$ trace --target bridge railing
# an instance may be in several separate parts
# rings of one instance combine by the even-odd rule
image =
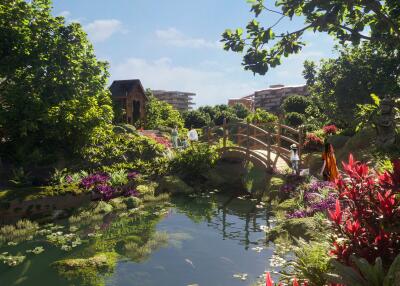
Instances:
[[[304,137],[302,127],[296,129],[280,123],[282,122],[264,124],[260,126],[246,122],[238,122],[228,123],[225,119],[222,126],[216,126],[212,128],[208,128],[205,133],[207,140],[210,144],[222,138],[223,149],[227,147],[227,141],[230,140],[238,146],[242,147],[248,150],[246,153],[249,154],[249,150],[264,150],[267,151],[267,156],[270,161],[272,151],[276,154],[276,161],[279,156],[287,162],[290,160],[290,145],[295,144],[298,149],[300,159],[301,159]]]

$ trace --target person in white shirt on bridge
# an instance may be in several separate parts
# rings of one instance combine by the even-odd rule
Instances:
[[[295,174],[299,174],[299,165],[300,157],[299,159],[298,149],[296,144],[292,144],[290,147],[290,159],[292,166],[292,173]]]
[[[191,144],[192,143],[198,141],[198,134],[196,130],[192,127],[191,128],[187,135],[188,135],[188,138]]]

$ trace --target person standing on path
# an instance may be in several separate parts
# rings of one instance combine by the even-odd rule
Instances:
[[[171,134],[172,144],[174,148],[177,148],[178,146],[178,136],[179,134],[177,126],[176,126],[172,129]]]
[[[194,142],[197,142],[198,140],[198,134],[196,130],[191,126],[191,128],[187,135],[188,135],[188,138],[191,144]]]
[[[324,150],[322,154],[322,159],[324,162],[322,168],[319,175],[323,175],[324,180],[327,181],[335,182],[335,180],[339,178],[339,174],[338,170],[335,156],[333,146],[329,143],[325,143]]]

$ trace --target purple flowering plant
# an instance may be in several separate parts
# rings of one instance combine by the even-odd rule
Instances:
[[[336,186],[330,182],[316,181],[312,181],[311,183],[306,185],[301,195],[303,199],[304,209],[295,211],[287,214],[286,217],[289,218],[299,218],[312,216],[316,213],[320,212],[324,212],[335,209],[335,205],[337,197],[337,195],[334,191]]]
[[[127,174],[127,179],[130,181],[125,185],[117,187],[112,187],[110,179],[110,175],[106,173],[102,173],[98,172],[99,173],[94,173],[82,178],[80,182],[80,186],[87,190],[93,191],[101,195],[101,200],[107,201],[115,197],[120,196],[138,196],[139,194],[136,189],[132,185],[132,181],[140,174],[136,172],[131,172]]]

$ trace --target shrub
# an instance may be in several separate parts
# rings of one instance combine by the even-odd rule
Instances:
[[[305,114],[305,111],[308,106],[312,104],[311,103],[310,101],[307,97],[299,95],[292,95],[285,98],[282,103],[282,109],[283,109],[285,113],[291,113],[295,112],[296,113]]]
[[[290,112],[285,115],[285,122],[290,126],[297,127],[303,124],[304,123],[306,118],[305,117],[303,114],[295,112]]]
[[[197,177],[202,173],[210,169],[215,163],[218,157],[218,153],[215,147],[211,147],[205,143],[200,143],[198,144],[194,144],[188,148],[178,154],[171,162],[171,173],[175,174],[179,174],[186,178],[193,178]]]
[[[201,128],[206,126],[210,124],[211,120],[211,116],[207,113],[201,112],[198,110],[194,110],[183,113],[183,117],[185,122],[185,127],[189,129],[192,125],[194,128]]]
[[[327,125],[323,127],[324,134],[327,135],[334,135],[336,134],[338,130],[336,126],[332,124],[333,125]]]
[[[322,139],[315,134],[313,133],[308,133],[306,136],[306,138],[304,144],[304,148],[308,151],[318,151],[322,150],[323,144],[323,143]]]
[[[116,164],[120,164],[129,162],[134,164],[140,160],[146,163],[149,163],[162,156],[165,149],[162,145],[147,137],[136,134],[112,134],[108,139],[100,142],[96,145],[90,146],[83,151],[85,160],[88,168],[96,169]]]
[[[379,257],[382,259],[384,266],[388,267],[400,252],[400,232],[399,228],[400,212],[400,198],[399,194],[400,178],[400,159],[394,162],[393,172],[386,172],[379,174],[370,171],[366,164],[362,164],[354,160],[353,156],[350,154],[348,163],[343,163],[343,167],[345,174],[338,182],[338,187],[341,200],[337,200],[335,211],[330,212],[330,217],[333,223],[335,234],[338,238],[334,243],[334,249],[332,252],[340,262],[350,265],[350,255],[353,255],[363,258],[372,263]]]
[[[246,118],[246,120],[254,124],[267,123],[277,122],[278,121],[278,117],[277,116],[262,109],[258,108],[257,108],[255,112],[249,114]]]
[[[146,105],[146,120],[145,118],[146,125],[146,129],[155,129],[159,126],[164,126],[172,128],[176,126],[181,129],[184,125],[184,121],[180,113],[176,110],[169,104],[165,102],[159,100],[153,96],[150,91],[148,95],[149,100]]]

